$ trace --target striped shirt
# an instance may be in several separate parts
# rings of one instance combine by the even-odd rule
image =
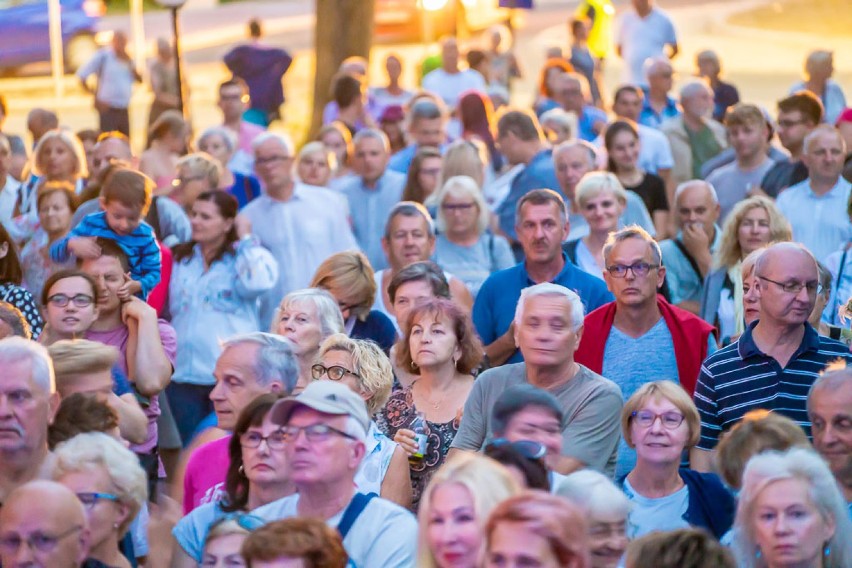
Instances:
[[[729,429],[751,410],[764,409],[775,411],[794,420],[810,435],[810,422],[805,408],[810,387],[825,366],[840,357],[852,364],[852,356],[847,346],[837,341],[821,336],[807,323],[801,345],[784,368],[772,357],[760,351],[754,342],[752,332],[756,322],[744,332],[739,340],[709,356],[703,363],[693,399],[701,417],[701,438],[697,448],[708,451],[715,448],[721,434]]]

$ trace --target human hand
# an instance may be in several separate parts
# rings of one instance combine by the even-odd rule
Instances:
[[[95,237],[76,237],[69,239],[67,247],[69,252],[73,254],[79,259],[87,260],[88,259],[98,259],[101,255],[101,249],[99,245],[97,245]]]
[[[409,455],[412,455],[418,452],[419,446],[415,437],[415,432],[409,429],[404,429],[404,428],[397,431],[394,437],[394,441]]]
[[[156,315],[156,311],[145,302],[135,296],[130,296],[128,300],[124,301],[121,306],[121,313],[122,321],[125,325],[129,325],[131,320],[139,321],[143,318],[151,314]]]
[[[687,250],[694,255],[708,252],[710,247],[710,237],[704,229],[703,224],[696,222],[688,222],[683,225],[682,229],[682,241]]]
[[[235,219],[234,224],[235,230],[239,238],[241,238],[247,235],[251,234],[252,229],[252,225],[250,220],[244,215],[238,214]]]
[[[129,273],[124,273],[124,281],[117,291],[117,297],[124,302],[128,301],[132,297],[133,297],[142,290],[141,284],[131,278]]]

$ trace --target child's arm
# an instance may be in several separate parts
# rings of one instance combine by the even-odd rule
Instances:
[[[140,282],[132,279],[130,273],[124,274],[124,282],[121,287],[117,291],[117,295],[121,301],[126,301],[137,294],[142,291],[142,286]]]
[[[98,258],[101,253],[100,247],[96,243],[96,238],[90,233],[86,236],[88,226],[85,219],[67,235],[55,243],[50,248],[50,256],[52,261],[59,263],[63,263],[69,260],[72,254],[83,259]]]
[[[139,249],[139,259],[135,276],[139,276],[135,280],[141,287],[142,295],[146,298],[156,285],[160,282],[161,274],[161,255],[159,246],[155,239],[152,235],[149,241],[144,248]]]

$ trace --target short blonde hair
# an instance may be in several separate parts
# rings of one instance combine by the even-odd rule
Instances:
[[[621,414],[622,434],[624,440],[630,448],[635,448],[631,433],[631,425],[634,412],[638,411],[650,399],[660,400],[664,399],[672,403],[683,415],[689,431],[689,437],[686,444],[687,449],[697,445],[700,439],[700,417],[697,409],[691,397],[680,385],[672,381],[663,380],[648,383],[639,388],[625,403]]]
[[[349,353],[352,358],[352,371],[358,375],[356,381],[363,392],[372,396],[366,401],[368,413],[371,417],[384,407],[391,393],[394,377],[392,367],[388,358],[379,346],[372,341],[353,339],[342,333],[337,333],[328,337],[320,346],[319,357],[321,358],[330,351],[341,351]]]
[[[463,175],[450,177],[441,187],[438,191],[435,201],[438,206],[436,224],[439,231],[444,232],[446,229],[446,216],[442,207],[444,199],[449,196],[457,198],[469,198],[474,201],[478,209],[477,229],[480,234],[484,233],[488,226],[490,218],[490,211],[480,188],[474,179],[469,176]]]
[[[625,190],[615,174],[611,172],[593,171],[584,175],[577,185],[575,191],[575,199],[577,204],[582,208],[591,199],[606,191],[611,191],[615,196],[622,206],[626,206],[627,195]]]
[[[82,339],[75,340],[61,340],[49,345],[48,350],[53,362],[57,383],[61,383],[69,375],[104,371],[112,369],[118,359],[119,353],[115,347],[98,342]]]
[[[74,173],[78,178],[86,178],[89,174],[85,151],[81,142],[75,134],[66,128],[56,128],[45,133],[39,140],[33,152],[33,163],[32,172],[38,176],[43,176],[44,172],[42,158],[42,153],[47,143],[52,140],[58,140],[67,146],[67,147],[73,155],[76,163]]]
[[[484,528],[488,517],[496,506],[504,500],[520,493],[521,488],[517,481],[507,468],[494,460],[481,454],[463,451],[449,459],[434,474],[422,495],[418,514],[419,526],[418,568],[436,568],[438,564],[429,546],[427,537],[431,508],[432,495],[438,487],[448,484],[456,484],[464,487],[471,495],[477,523]]]
[[[107,473],[120,503],[128,507],[128,515],[118,528],[120,536],[124,534],[148,497],[146,475],[134,453],[112,437],[100,432],[90,432],[78,435],[58,445],[54,451],[54,460],[53,479],[58,480],[66,474],[89,471],[100,466]]]
[[[178,170],[185,167],[195,176],[203,176],[206,180],[210,190],[215,190],[219,187],[219,183],[222,176],[223,165],[209,154],[199,151],[185,156],[179,159],[176,165]]]
[[[350,311],[361,321],[365,321],[372,309],[378,289],[375,279],[373,269],[368,259],[361,251],[344,251],[332,255],[325,259],[317,269],[310,284],[314,288],[330,289],[334,288],[344,290],[351,295],[351,300],[356,303],[350,307]]]
[[[746,215],[753,209],[760,208],[765,210],[769,219],[770,235],[770,242],[787,241],[793,240],[790,224],[775,204],[774,200],[761,196],[753,196],[738,202],[727,217],[722,230],[722,234],[719,248],[716,254],[716,266],[729,268],[741,260],[742,254],[742,249],[740,245],[738,232],[741,224]]]
[[[303,146],[298,153],[297,158],[297,164],[300,163],[303,158],[310,154],[322,154],[331,172],[335,171],[338,167],[336,155],[330,150],[320,141],[311,141]]]
[[[443,181],[455,176],[464,175],[470,176],[476,182],[477,186],[482,187],[484,183],[484,174],[486,165],[489,161],[487,148],[483,142],[476,140],[456,140],[444,152],[440,178]],[[427,200],[427,204],[431,204],[432,200]]]
[[[753,272],[758,260],[767,249],[767,247],[762,247],[752,252],[744,258],[741,264],[741,272],[742,278],[745,278]]]

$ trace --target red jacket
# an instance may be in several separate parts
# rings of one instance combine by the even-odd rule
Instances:
[[[671,334],[672,338],[680,383],[687,392],[692,396],[699,376],[701,364],[708,354],[708,336],[715,331],[713,327],[700,318],[667,302],[662,296],[657,296],[657,304]],[[616,302],[611,302],[589,313],[585,318],[581,342],[575,354],[575,361],[587,367],[598,374],[602,374],[603,360],[606,342],[612,327],[616,310]]]

